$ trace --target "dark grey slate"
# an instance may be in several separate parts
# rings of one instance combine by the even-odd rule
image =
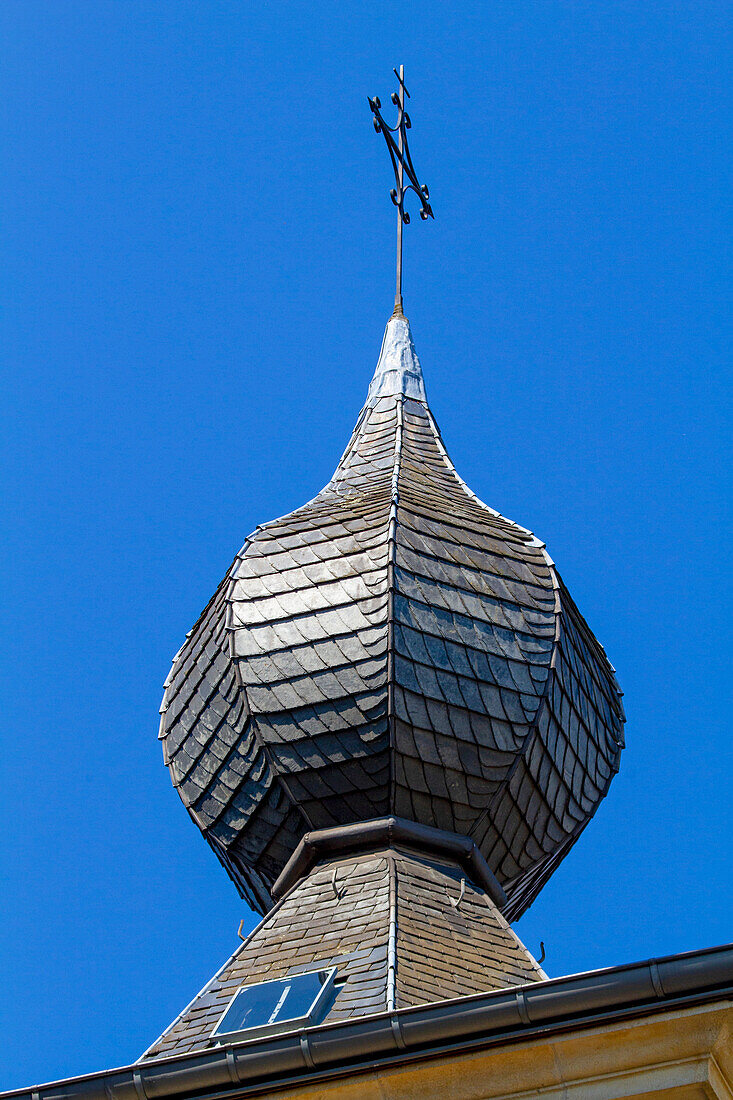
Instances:
[[[271,905],[270,887],[305,831],[391,814],[473,837],[508,895],[507,916],[520,916],[583,830],[617,772],[622,744],[623,713],[613,669],[576,608],[539,539],[482,504],[460,480],[447,455],[425,397],[420,368],[406,320],[394,317],[389,324],[367,402],[332,480],[313,500],[291,514],[258,528],[242,549],[173,663],[162,705],[161,738],[173,781],[186,807],[247,900],[262,913]]]
[[[418,1005],[543,980],[546,975],[518,939],[482,888],[466,877],[466,871],[453,861],[397,846],[361,854],[349,854],[321,861],[282,898],[215,976],[143,1055],[140,1062],[212,1047],[211,1034],[231,998],[240,986],[293,975],[307,970],[336,968],[339,992],[324,1022],[344,1021],[367,1014]]]

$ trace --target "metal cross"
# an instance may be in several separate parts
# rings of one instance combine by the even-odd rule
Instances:
[[[395,304],[393,316],[402,316],[402,226],[410,223],[410,216],[404,206],[405,193],[411,189],[421,201],[420,217],[424,220],[435,215],[429,202],[428,186],[420,184],[412,162],[408,144],[406,131],[411,128],[410,118],[405,109],[405,96],[410,97],[404,82],[404,65],[399,71],[392,69],[399,82],[399,91],[391,93],[391,101],[398,109],[398,118],[396,127],[388,127],[380,112],[381,103],[378,97],[368,98],[373,117],[375,132],[384,134],[394,171],[397,186],[390,193],[393,202],[398,209],[397,246],[397,270]],[[405,174],[409,182],[405,183]]]

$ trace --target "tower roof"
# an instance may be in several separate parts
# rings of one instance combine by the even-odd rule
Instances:
[[[322,1023],[337,1023],[364,1016],[544,980],[546,975],[518,939],[480,883],[469,877],[458,859],[423,841],[419,849],[400,842],[390,845],[385,832],[383,842],[363,852],[353,847],[323,855],[308,873],[296,881],[216,975],[144,1055],[141,1061],[211,1048],[214,1027],[240,986],[336,967],[339,990]]]
[[[478,500],[455,472],[427,403],[423,378],[407,320],[397,316],[389,321],[368,397],[345,452],[329,484],[307,505],[259,528],[250,536],[174,661],[162,704],[161,736],[172,779],[188,809],[245,897],[262,912],[272,904],[271,887],[306,830],[394,815],[473,838],[509,897],[505,913],[513,918],[525,909],[591,818],[619,764],[623,715],[613,669],[566,591],[541,541]]]

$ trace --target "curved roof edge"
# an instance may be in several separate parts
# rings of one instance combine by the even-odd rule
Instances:
[[[274,899],[279,899],[303,877],[322,856],[372,847],[381,843],[389,846],[400,843],[421,850],[425,850],[456,859],[485,891],[500,910],[507,904],[507,896],[474,841],[465,836],[428,826],[403,818],[390,816],[382,818],[308,832],[304,836],[270,891]]]

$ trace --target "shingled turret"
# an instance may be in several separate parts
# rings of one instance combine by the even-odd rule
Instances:
[[[503,912],[512,920],[525,910],[591,818],[619,765],[624,717],[614,672],[562,583],[541,541],[485,505],[465,486],[450,461],[427,403],[422,373],[406,318],[395,317],[387,325],[379,361],[351,440],[330,482],[312,501],[285,517],[263,525],[249,538],[176,657],[165,688],[160,735],[174,784],[193,818],[247,900],[262,913],[272,906],[272,886],[306,831],[393,815],[473,839],[509,898]]]

